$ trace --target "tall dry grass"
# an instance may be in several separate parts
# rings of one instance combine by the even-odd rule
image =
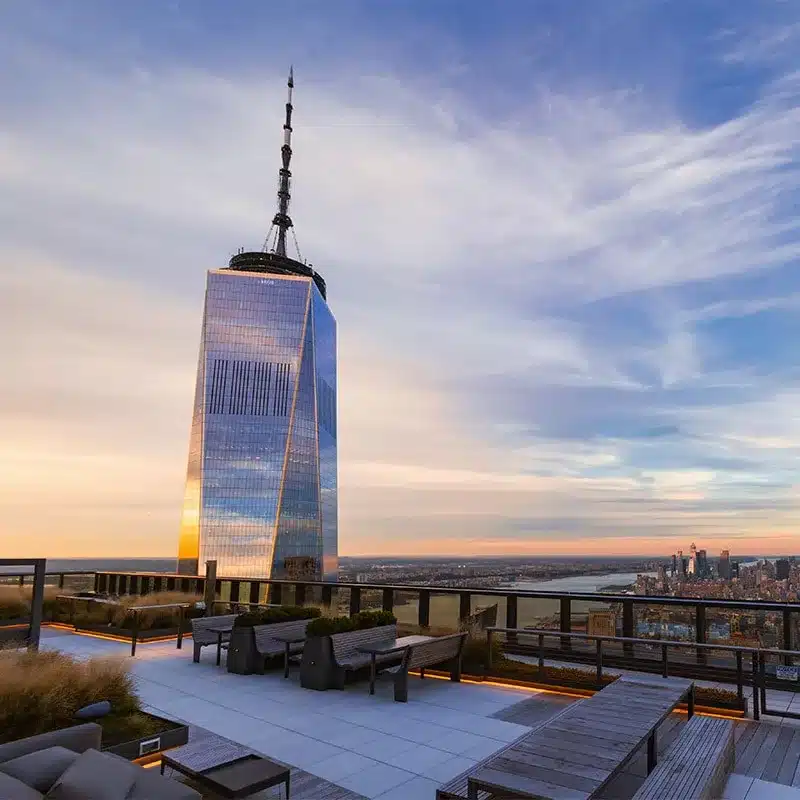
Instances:
[[[28,617],[30,613],[32,590],[31,586],[22,587],[9,585],[0,585],[0,621]],[[70,590],[65,590],[52,586],[46,586],[44,592],[43,608],[45,620],[53,618],[53,612],[58,604],[57,595],[71,594]]]
[[[114,604],[86,602],[76,613],[76,623],[129,628],[133,625],[133,615],[129,613],[130,609],[136,607],[166,605],[179,603],[184,604],[191,604],[203,599],[200,595],[178,592],[168,592],[164,591],[141,596],[122,596]],[[138,614],[139,628],[142,630],[160,628],[177,628],[180,613],[176,607],[143,611]],[[192,609],[186,609],[183,616],[188,619],[192,614]]]
[[[10,741],[76,724],[74,715],[78,709],[91,703],[109,700],[114,716],[123,716],[138,710],[140,704],[134,688],[133,680],[124,661],[118,659],[98,658],[80,661],[62,653],[47,651],[35,652],[6,650],[0,652],[0,742]]]

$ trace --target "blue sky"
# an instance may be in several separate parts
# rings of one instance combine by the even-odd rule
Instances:
[[[795,3],[659,0],[307,2],[9,1],[0,10],[0,340],[8,357],[0,385],[0,531],[26,555],[172,555],[177,538],[205,269],[220,267],[239,246],[259,247],[273,212],[286,67],[296,69],[294,212],[300,247],[326,278],[340,329],[340,520],[342,553],[669,553],[692,542],[742,552],[796,552],[798,420],[798,169],[800,10]]]

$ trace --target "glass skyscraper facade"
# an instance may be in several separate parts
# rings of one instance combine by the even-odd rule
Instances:
[[[203,575],[206,560],[217,560],[217,574],[227,577],[279,577],[336,580],[337,571],[337,356],[335,320],[315,280],[306,276],[226,269],[209,271],[208,275],[179,548],[179,572]]]

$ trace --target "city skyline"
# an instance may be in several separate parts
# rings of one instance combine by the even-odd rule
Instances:
[[[408,3],[401,9],[345,0],[336,9],[315,0],[284,11],[292,37],[260,46],[270,18],[260,3],[244,0],[235,15],[211,4],[141,2],[129,7],[89,0],[52,4],[31,0],[0,8],[0,86],[5,118],[0,143],[0,336],[7,357],[0,395],[0,533],[9,556],[173,556],[185,474],[187,412],[192,400],[204,274],[261,231],[273,214],[274,149],[279,143],[285,70],[292,61],[304,87],[296,199],[303,251],[323,267],[340,328],[340,554],[345,555],[668,555],[694,540],[711,552],[792,553],[797,536],[798,364],[794,349],[800,293],[797,199],[798,11],[787,4],[619,2],[507,3],[505,14],[489,14],[481,4]]]

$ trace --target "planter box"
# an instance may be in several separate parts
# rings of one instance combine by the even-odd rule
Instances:
[[[148,714],[148,716],[163,723],[163,730],[155,734],[107,747],[102,747],[103,751],[108,752],[129,760],[133,760],[187,744],[189,737],[189,730],[188,726]]]
[[[300,679],[301,687],[321,691],[334,688],[344,689],[344,676],[334,657],[332,641],[331,636],[318,636],[308,638],[304,645],[300,668]]]
[[[253,627],[245,626],[239,627],[233,626],[228,643],[227,664],[227,671],[236,674],[259,674],[264,672],[263,658],[257,651],[255,643],[255,635]]]
[[[397,635],[397,626],[393,624],[378,627],[308,638],[305,643],[300,668],[300,681],[302,687],[318,690],[337,689],[344,690],[347,669],[339,665],[337,657],[350,656],[358,652],[358,646],[395,639]]]

